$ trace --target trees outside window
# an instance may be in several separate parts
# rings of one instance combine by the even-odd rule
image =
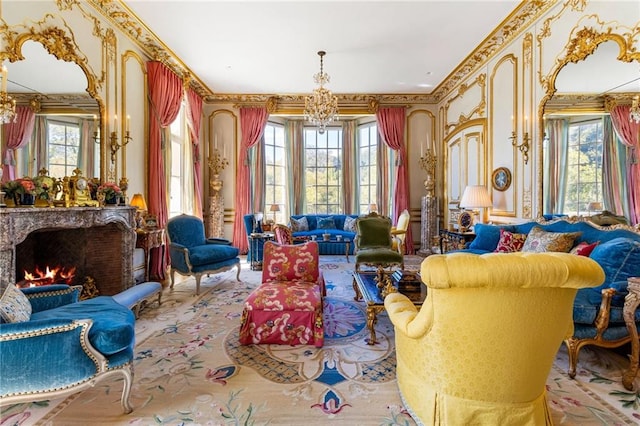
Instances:
[[[78,123],[70,123],[47,120],[47,135],[48,165],[49,175],[55,177],[73,176],[73,170],[77,168],[80,145],[80,129]]]
[[[358,150],[357,154],[358,162],[358,204],[360,212],[369,212],[371,204],[377,204],[377,199],[378,167],[377,163],[378,151],[378,136],[376,122],[359,126],[358,131]]]
[[[342,130],[338,128],[329,128],[321,135],[315,127],[304,127],[304,161],[306,190],[305,195],[305,213],[332,214],[342,214]]]
[[[588,205],[592,202],[602,202],[603,198],[602,189],[602,163],[603,141],[603,125],[601,119],[569,124],[568,146],[567,175],[564,205],[564,213],[570,215],[583,215],[588,212]]]
[[[276,223],[285,223],[289,220],[285,217],[286,191],[287,185],[286,178],[286,158],[284,128],[281,124],[270,123],[265,127],[264,140],[265,174],[265,213],[268,213],[268,219],[273,219],[273,213],[269,213],[270,206],[274,204],[278,205],[280,210],[275,215]]]

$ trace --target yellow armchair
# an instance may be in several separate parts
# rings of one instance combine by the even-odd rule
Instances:
[[[421,266],[421,278],[428,288],[427,298],[419,311],[406,296],[393,292],[385,298],[385,307],[395,328],[398,386],[407,409],[418,423],[435,425],[502,424],[535,425],[552,424],[546,401],[545,383],[557,352],[563,341],[573,330],[572,307],[577,289],[596,286],[604,282],[604,272],[596,262],[586,257],[563,253],[495,253],[480,255],[465,253],[454,253],[446,255],[433,255],[425,259]]]
[[[410,222],[410,213],[405,209],[400,215],[396,224],[391,230],[393,249],[396,250],[401,254],[406,254],[406,247],[405,243],[406,239],[406,236]]]

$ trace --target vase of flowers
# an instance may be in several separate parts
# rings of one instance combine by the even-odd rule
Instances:
[[[104,202],[107,204],[117,204],[118,200],[122,195],[122,191],[119,186],[118,186],[113,182],[105,182],[98,187],[97,192],[100,196],[104,197]]]
[[[35,204],[36,186],[32,178],[28,177],[17,179],[21,187],[21,200],[20,204],[23,205],[33,206]]]
[[[22,205],[34,205],[35,201],[36,186],[30,177],[26,177],[6,182],[2,185],[2,189],[5,193],[7,201],[13,201],[13,205],[17,206]]]

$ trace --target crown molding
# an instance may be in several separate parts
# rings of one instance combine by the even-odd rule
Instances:
[[[458,84],[478,69],[501,48],[509,43],[541,15],[556,4],[558,0],[529,0],[523,2],[470,54],[447,76],[444,81],[429,94],[335,94],[340,102],[341,112],[343,108],[343,101],[348,110],[354,103],[359,108],[371,109],[370,103],[373,99],[378,105],[419,104],[436,104],[455,89]],[[262,104],[276,100],[277,108],[300,109],[304,107],[304,98],[307,94],[225,94],[215,93],[200,80],[181,59],[164,44],[139,17],[120,0],[86,0],[111,23],[126,35],[151,58],[163,63],[184,80],[202,97],[205,103]]]

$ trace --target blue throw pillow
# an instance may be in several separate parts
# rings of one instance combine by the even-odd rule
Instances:
[[[324,218],[317,218],[317,229],[336,229],[336,225],[334,220],[332,216]]]
[[[293,232],[308,231],[309,229],[309,225],[306,217],[303,217],[298,219],[291,217],[290,220],[290,227],[292,231]]]
[[[482,250],[492,252],[497,248],[500,238],[500,229],[511,232],[515,232],[514,226],[500,226],[478,223],[474,226],[474,232],[476,235],[475,239],[470,243],[468,248],[471,249]]]
[[[625,281],[631,277],[640,276],[640,242],[630,238],[618,237],[600,244],[591,252],[590,257],[597,262],[603,268],[606,278],[604,283],[612,283],[618,281]]]

